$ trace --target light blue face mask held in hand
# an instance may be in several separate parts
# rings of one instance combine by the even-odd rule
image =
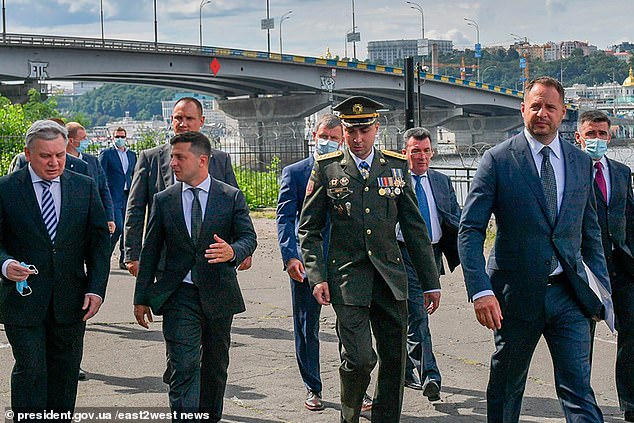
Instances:
[[[27,296],[31,294],[32,290],[28,285],[26,278],[25,280],[16,282],[16,289],[21,296]],[[27,268],[31,271],[36,275],[39,273],[37,269],[34,265],[30,265],[23,262],[21,262],[20,265]]]

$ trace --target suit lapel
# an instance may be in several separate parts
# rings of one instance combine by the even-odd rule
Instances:
[[[193,245],[186,225],[183,207],[182,194],[182,182],[177,182],[171,190],[170,188],[168,202],[167,200],[168,208],[166,218],[172,220],[175,226],[176,233],[183,234],[188,240],[190,245]]]
[[[352,157],[347,149],[344,152],[344,157],[340,163],[343,170],[347,175],[365,185],[365,181],[361,175],[356,165],[355,161]],[[326,185],[329,181],[325,181]]]
[[[384,157],[382,152],[375,148],[375,154],[371,166],[370,170],[370,174],[367,181],[369,183],[374,180],[381,175],[387,170],[391,170],[391,168],[387,167],[387,161]],[[403,174],[403,179],[405,176]]]
[[[520,173],[529,188],[532,192],[541,208],[547,221],[550,223],[549,212],[539,175],[536,168],[528,142],[522,131],[515,139],[514,139],[510,147],[512,155],[516,162]]]
[[[562,203],[558,214],[557,223],[561,221],[560,217],[567,211],[570,197],[581,180],[582,182],[582,175],[576,168],[576,162],[573,148],[577,148],[568,143],[560,138],[560,142],[565,172],[565,182]]]
[[[72,201],[72,197],[75,188],[69,175],[63,173],[60,177],[61,203],[60,218],[57,227],[57,231],[56,240],[63,239],[64,233],[64,229],[67,227],[71,228],[73,216],[71,214],[70,205]]]
[[[33,220],[33,224],[38,227],[40,231],[48,241],[50,243],[51,241],[41,214],[41,210],[36,197],[32,180],[27,165],[19,171],[18,178],[20,186],[20,197],[24,204],[23,211]]]
[[[172,171],[170,165],[171,157],[171,147],[169,143],[163,145],[160,151],[160,163],[161,175],[163,179],[165,188],[173,185],[174,180]]]

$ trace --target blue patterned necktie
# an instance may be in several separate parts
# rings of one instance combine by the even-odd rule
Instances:
[[[541,166],[541,181],[549,212],[549,218],[552,225],[554,226],[556,219],[558,210],[557,209],[557,186],[554,171],[549,159],[550,155],[552,151],[550,147],[544,146],[541,151],[543,158]],[[557,268],[557,259],[555,254],[552,255],[550,267],[550,274]]]
[[[369,177],[370,167],[368,163],[364,161],[361,161],[358,166],[361,174],[364,179],[366,179]]]
[[[41,211],[44,222],[52,242],[56,241],[55,240],[58,221],[57,220],[56,210],[52,194],[51,195],[50,189],[53,182],[46,180],[41,180],[40,183],[42,186],[42,198]]]
[[[193,198],[191,210],[191,237],[194,244],[197,244],[202,224],[202,210],[200,201],[198,196],[201,188],[195,188],[191,187],[193,188],[189,188],[193,194]]]
[[[431,222],[430,211],[426,194],[422,184],[422,176],[418,175],[412,175],[416,182],[415,187],[415,192],[420,212],[425,222],[430,240],[432,239],[432,231]]]

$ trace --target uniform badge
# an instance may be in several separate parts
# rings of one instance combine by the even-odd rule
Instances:
[[[329,181],[329,185],[332,187],[336,187],[338,185],[339,181],[338,179],[334,178],[333,178]]]
[[[314,189],[314,181],[311,179],[310,179],[307,184],[306,189],[306,196],[310,196],[313,193]]]
[[[342,186],[347,186],[349,183],[349,178],[345,176],[339,180],[339,182],[341,185]]]

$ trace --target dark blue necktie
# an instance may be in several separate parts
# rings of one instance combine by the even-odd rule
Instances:
[[[427,227],[428,233],[430,240],[432,239],[432,231],[431,222],[430,211],[426,194],[422,184],[422,176],[418,175],[413,175],[416,182],[415,187],[415,192],[420,212],[424,220]]]
[[[202,224],[202,210],[200,201],[198,196],[201,189],[193,187],[189,188],[193,194],[193,198],[191,210],[191,238],[194,244],[197,244],[199,237]]]
[[[40,182],[43,188],[42,191],[42,198],[41,211],[44,222],[50,237],[53,242],[55,241],[57,225],[57,219],[56,210],[53,198],[50,189],[53,182],[46,180],[41,180]]]
[[[359,164],[359,169],[361,174],[364,179],[367,179],[369,176],[370,167],[368,163],[364,161],[361,161]]]
[[[544,193],[548,207],[550,221],[553,226],[555,224],[558,212],[557,203],[557,187],[555,174],[550,159],[551,148],[547,146],[542,148],[541,153],[543,158],[541,168],[541,180]],[[558,264],[557,258],[555,254],[551,257],[550,272],[551,273],[557,268]]]

